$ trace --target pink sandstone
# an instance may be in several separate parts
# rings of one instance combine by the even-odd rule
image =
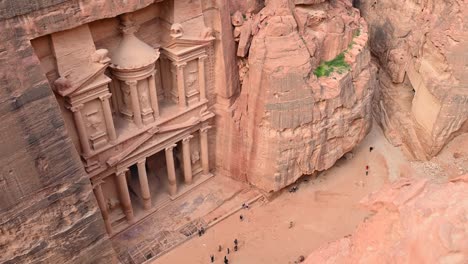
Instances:
[[[379,80],[373,106],[374,116],[383,129],[388,139],[395,145],[401,146],[410,157],[423,160],[433,157],[454,137],[468,131],[468,106],[467,47],[468,39],[467,28],[468,7],[466,1],[458,0],[439,1],[435,0],[421,1],[382,1],[360,0],[359,5],[362,15],[370,25],[370,48],[379,63]]]
[[[374,69],[370,64],[370,55],[367,46],[367,26],[364,20],[359,18],[359,12],[351,7],[347,1],[338,1],[313,4],[289,5],[288,1],[277,0],[267,2],[266,7],[253,17],[247,17],[247,21],[253,25],[251,44],[247,60],[242,59],[241,78],[243,83],[240,95],[233,105],[233,119],[224,118],[222,122],[230,122],[231,134],[225,136],[225,142],[231,150],[223,153],[224,167],[234,177],[245,180],[267,191],[276,191],[292,183],[302,175],[328,169],[342,156],[353,149],[368,132],[371,124],[371,106],[374,78]],[[321,62],[331,60],[343,51],[351,71],[335,72],[328,77],[317,78],[313,72]]]
[[[468,221],[467,217],[468,207],[468,175],[465,175],[443,184],[430,183],[425,180],[410,180],[404,179],[386,186],[381,190],[370,195],[361,202],[363,206],[373,211],[374,215],[359,226],[353,235],[324,246],[315,251],[306,259],[305,263],[445,263],[460,264],[468,262]]]

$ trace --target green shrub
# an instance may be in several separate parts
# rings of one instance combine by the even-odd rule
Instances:
[[[318,77],[328,76],[336,70],[339,74],[343,73],[351,68],[349,64],[345,62],[345,57],[344,53],[340,53],[339,55],[332,60],[324,62],[323,62],[314,70],[314,74]]]
[[[354,32],[353,37],[353,38],[356,37],[360,36],[361,32],[360,29],[358,29]]]

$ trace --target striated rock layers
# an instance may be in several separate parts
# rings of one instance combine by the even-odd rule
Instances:
[[[367,47],[368,36],[366,23],[348,1],[302,1],[270,0],[258,14],[251,16],[243,16],[245,21],[238,21],[241,16],[234,14],[233,24],[239,27],[239,45],[238,56],[243,56],[245,47],[251,43],[246,59],[241,59],[241,79],[243,83],[240,95],[233,105],[232,135],[226,136],[225,144],[230,144],[230,150],[222,154],[228,161],[230,174],[243,179],[267,191],[275,191],[292,183],[301,176],[330,168],[337,160],[352,149],[368,133],[371,123],[371,103],[373,92],[374,70],[370,65],[370,53]],[[252,41],[243,41],[243,34],[252,34]],[[245,25],[249,26],[251,30],[244,30]]]
[[[370,45],[371,51],[379,63],[379,85],[373,108],[376,119],[382,127],[388,139],[395,145],[402,146],[408,155],[417,159],[427,159],[435,155],[455,136],[468,130],[468,62],[468,30],[468,9],[467,2],[462,0],[439,1],[435,0],[421,1],[412,0],[400,1],[395,0],[381,1],[362,0],[353,2],[361,9],[362,15],[369,24]]]
[[[366,198],[362,201],[363,205],[376,213],[360,226],[353,235],[334,242],[317,250],[308,257],[305,263],[443,263],[460,264],[468,262],[468,191],[468,174],[444,184],[431,184],[424,180],[401,180]]]

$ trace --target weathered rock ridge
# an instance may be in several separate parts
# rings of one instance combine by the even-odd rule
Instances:
[[[365,198],[361,203],[376,214],[360,225],[354,234],[322,247],[308,257],[305,263],[446,263],[459,264],[468,262],[468,221],[467,217],[468,209],[468,174],[444,184],[438,184],[430,183],[425,180],[400,180]]]
[[[231,128],[233,135],[225,140],[230,146],[231,151],[224,153],[230,173],[268,191],[278,190],[292,183],[301,176],[330,168],[339,158],[353,149],[367,133],[371,124],[371,103],[373,92],[374,68],[370,66],[370,55],[367,45],[368,36],[366,23],[348,1],[297,1],[294,5],[287,1],[267,1],[265,8],[255,15],[243,15],[245,22],[233,16],[233,25],[240,27],[238,57],[245,54],[240,51],[249,45],[250,41],[241,41],[245,33],[253,35],[248,53],[248,60],[241,59],[241,68],[242,92],[232,108],[233,112]],[[330,67],[322,65],[326,61],[334,61],[338,66],[329,72]],[[249,26],[251,30],[244,30],[245,25]]]
[[[412,0],[402,1],[378,1],[363,0],[354,2],[360,9],[362,15],[369,24],[370,45],[371,51],[378,61],[379,67],[379,80],[373,108],[376,119],[383,129],[388,139],[395,145],[402,146],[408,155],[417,159],[427,159],[435,155],[455,136],[468,131],[468,78],[466,74],[468,70],[468,51],[466,47],[468,42],[467,24],[468,8],[466,1],[459,0],[439,1],[416,1]]]

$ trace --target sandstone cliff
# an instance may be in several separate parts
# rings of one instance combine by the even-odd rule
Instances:
[[[313,253],[308,257],[305,263],[448,263],[457,264],[468,263],[468,223],[466,216],[468,209],[468,174],[444,184],[429,183],[425,180],[402,180],[385,187],[380,191],[370,195],[362,201],[363,205],[376,213],[365,222],[361,224],[353,235],[324,246]]]
[[[409,0],[403,1],[378,1],[363,0],[354,2],[369,25],[370,45],[371,51],[378,61],[380,70],[378,86],[373,108],[376,119],[383,128],[388,139],[395,145],[401,146],[412,157],[418,159],[427,159],[435,155],[455,136],[468,130],[468,78],[466,73],[468,69],[467,28],[468,7],[466,1],[458,0],[438,1],[434,0],[422,1]]]
[[[368,36],[366,23],[348,1],[296,1],[276,0],[266,2],[266,6],[256,15],[234,15],[233,23],[236,27],[235,35],[239,40],[238,56],[248,55],[248,59],[240,59],[242,87],[241,94],[233,106],[233,118],[224,122],[233,122],[231,128],[234,136],[226,139],[232,151],[223,154],[226,160],[230,160],[230,173],[268,191],[278,190],[292,183],[301,176],[330,168],[337,160],[352,149],[367,133],[371,124],[371,104],[374,82],[374,68],[370,66],[370,54],[367,46]],[[245,34],[253,35],[252,40],[245,41]]]

